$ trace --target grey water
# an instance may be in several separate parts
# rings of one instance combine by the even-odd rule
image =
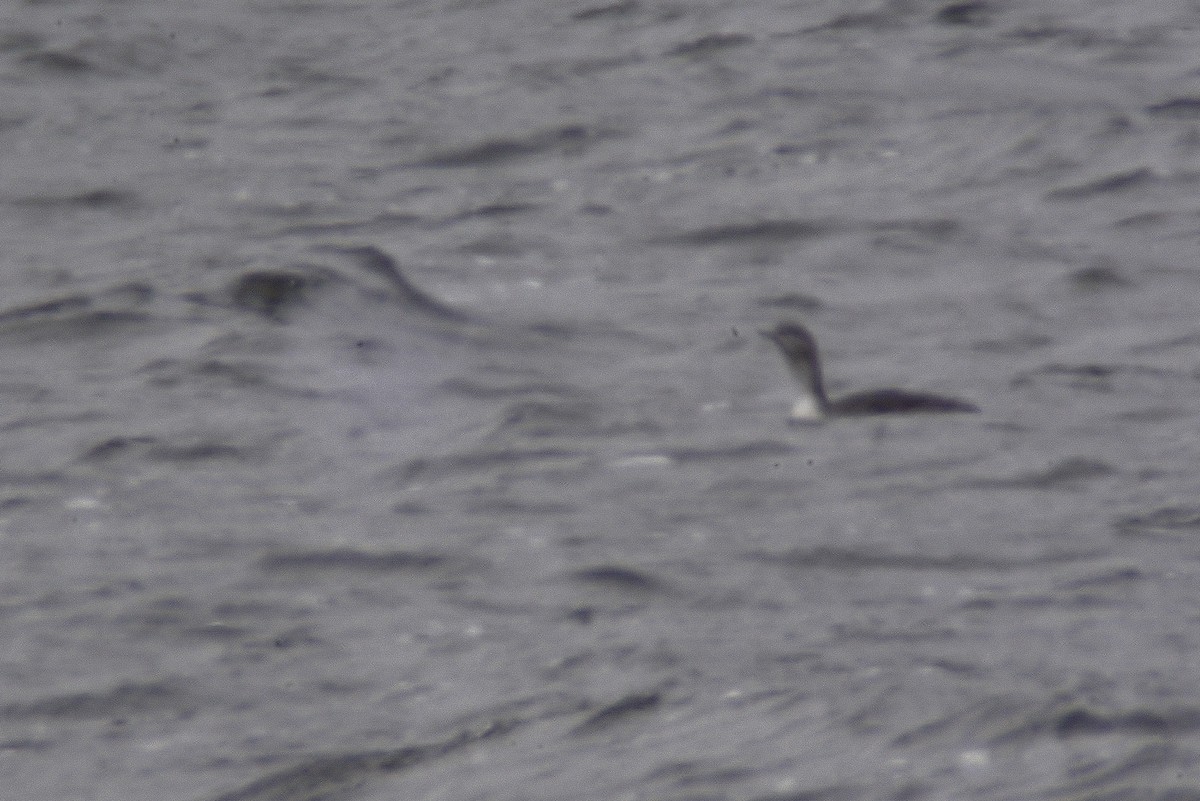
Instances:
[[[21,0],[0,13],[0,798],[39,799],[376,799],[1200,799],[1200,5],[1180,2],[669,2],[664,0],[120,3]],[[965,397],[983,413],[786,424],[794,390],[777,352],[754,332],[789,318],[817,333],[831,394],[888,385]]]

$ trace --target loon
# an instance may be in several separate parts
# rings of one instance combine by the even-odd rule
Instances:
[[[824,389],[820,362],[814,337],[804,326],[793,322],[782,322],[772,329],[759,331],[761,335],[775,343],[783,354],[789,369],[804,391],[792,408],[790,419],[795,422],[821,419],[827,417],[896,414],[945,413],[972,413],[980,411],[979,407],[967,401],[930,394],[889,388],[854,393],[832,400],[827,397]]]

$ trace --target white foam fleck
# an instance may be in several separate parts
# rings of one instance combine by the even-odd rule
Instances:
[[[93,510],[102,507],[102,501],[96,497],[88,496],[77,496],[67,500],[64,504],[66,509],[74,511]]]
[[[990,753],[985,749],[972,749],[961,752],[958,757],[958,761],[961,767],[966,770],[977,770],[989,767],[991,763]]]
[[[656,467],[671,466],[676,462],[673,458],[665,454],[643,454],[623,457],[613,462],[613,467]]]

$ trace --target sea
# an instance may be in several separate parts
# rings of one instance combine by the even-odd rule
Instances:
[[[9,0],[0,13],[0,798],[18,801],[1189,801],[1200,798],[1200,3],[1174,0],[566,0],[167,0]],[[884,416],[788,424],[797,389],[763,328],[799,321],[817,336],[830,395],[891,386],[964,398],[979,414]]]

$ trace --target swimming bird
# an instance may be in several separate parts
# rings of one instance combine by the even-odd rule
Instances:
[[[782,353],[789,369],[801,387],[802,393],[793,406],[790,416],[792,421],[805,421],[837,416],[859,416],[893,414],[945,413],[980,412],[979,407],[967,401],[932,394],[887,388],[854,393],[832,400],[827,397],[823,384],[822,372],[815,339],[806,327],[795,322],[782,322],[772,329],[759,331],[761,335],[775,343]]]

